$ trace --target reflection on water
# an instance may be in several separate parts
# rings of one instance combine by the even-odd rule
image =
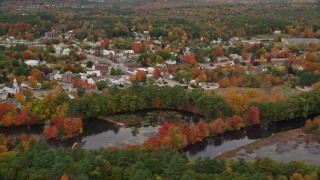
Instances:
[[[5,134],[6,136],[17,137],[21,137],[19,136],[23,133],[31,135],[39,135],[43,134],[43,125],[33,125],[29,127],[28,126],[14,127],[0,127],[0,132],[1,134]]]
[[[269,125],[258,125],[249,127],[245,129],[239,131],[229,132],[222,135],[221,136],[211,137],[202,142],[197,143],[193,145],[189,146],[184,150],[186,152],[188,159],[194,159],[198,157],[205,157],[207,156],[214,157],[220,154],[242,146],[250,143],[258,139],[268,137],[275,133],[286,131],[302,127],[305,123],[305,119],[299,118],[300,119],[295,119],[288,121],[277,122]]]
[[[110,146],[123,146],[127,144],[140,144],[149,137],[153,137],[157,135],[157,132],[160,125],[156,124],[138,127],[120,128],[104,120],[93,119],[91,120],[87,120],[83,122],[84,130],[84,134],[79,137],[66,141],[51,140],[47,143],[54,149],[70,147],[76,142],[84,148],[87,149],[97,149]],[[229,132],[219,136],[208,138],[203,141],[187,147],[184,151],[190,159],[207,156],[213,157],[219,154],[250,143],[258,139],[270,136],[274,133],[285,131],[303,126],[305,121],[304,119],[297,119],[293,120],[275,123],[271,125],[263,125],[253,126],[239,131]],[[37,126],[32,126],[30,130],[25,126],[21,127],[5,128],[0,128],[0,133],[17,137],[22,133],[30,134],[32,135],[37,134],[43,136],[43,125],[35,125]]]
[[[84,125],[85,133],[82,138],[81,141],[86,143],[83,146],[83,148],[88,149],[98,149],[102,147],[115,146],[123,146],[127,144],[142,144],[144,140],[145,140],[149,137],[147,135],[153,132],[157,132],[157,131],[159,127],[151,127],[153,126],[146,127],[142,127],[138,128],[139,130],[134,131],[135,127],[123,128],[119,128],[108,122],[101,120],[93,120],[92,122],[88,122]],[[91,127],[95,127],[96,126],[100,126],[97,131],[95,128],[91,129],[89,128]],[[103,127],[108,127],[108,128],[103,130]],[[86,131],[87,128],[90,131]]]

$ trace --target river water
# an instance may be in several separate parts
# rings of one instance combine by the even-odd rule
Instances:
[[[104,120],[93,119],[91,120],[87,120],[83,122],[84,131],[83,135],[74,139],[66,141],[49,140],[48,142],[51,148],[55,149],[60,148],[64,148],[71,147],[76,142],[85,149],[96,149],[114,146],[121,147],[127,144],[142,144],[144,140],[148,139],[149,137],[156,136],[158,129],[161,125],[152,123],[143,125],[139,127],[118,127],[111,123]],[[189,159],[194,159],[198,157],[205,157],[207,156],[214,157],[220,154],[250,143],[258,139],[270,136],[275,133],[298,128],[303,126],[305,122],[303,119],[290,120],[290,121],[274,123],[274,124],[266,126],[262,125],[254,126],[234,132],[229,132],[219,136],[208,138],[201,142],[189,146],[183,150]],[[37,134],[43,138],[43,125],[36,125],[29,128],[27,127],[20,127],[0,128],[0,133],[12,136],[17,137],[22,133],[33,135]],[[184,119],[191,122],[190,119]]]

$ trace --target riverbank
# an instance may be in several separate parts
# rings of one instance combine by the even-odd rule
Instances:
[[[316,165],[320,165],[320,158],[313,158],[316,156],[320,155],[320,137],[316,135],[312,134],[306,134],[303,128],[293,130],[274,134],[272,136],[258,140],[243,146],[239,147],[227,152],[221,154],[215,157],[215,158],[220,160],[225,159],[240,159],[253,160],[262,157],[268,157],[275,160],[280,161],[288,162],[296,160],[302,160]]]

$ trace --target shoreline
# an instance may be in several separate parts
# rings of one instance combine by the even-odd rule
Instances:
[[[299,129],[295,129],[278,133],[272,135],[268,137],[261,139],[259,139],[253,142],[248,144],[231,150],[221,154],[215,157],[215,159],[222,160],[232,158],[237,156],[237,152],[238,153],[242,150],[243,150],[248,154],[252,153],[256,150],[260,149],[260,148],[274,144],[276,142],[281,141],[281,140],[290,138],[294,136],[299,137],[306,137],[308,134],[305,133],[303,129],[305,128],[297,128]]]

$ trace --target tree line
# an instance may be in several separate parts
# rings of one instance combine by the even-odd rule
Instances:
[[[4,152],[0,152],[0,179],[101,179],[135,179],[139,180],[144,179],[181,179],[185,180],[194,179],[266,179],[270,178],[275,179],[318,179],[320,172],[320,168],[303,162],[298,161],[289,163],[277,162],[267,158],[262,158],[255,161],[250,161],[218,160],[210,158],[200,158],[193,160],[188,160],[184,154],[180,153],[176,150],[168,148],[163,148],[151,150],[137,150],[133,147],[127,147],[126,149],[94,150],[87,151],[79,148],[71,149],[61,149],[54,151],[49,149],[48,144],[42,142],[30,141],[27,145],[19,144],[14,151]]]
[[[211,121],[219,117],[224,116],[229,117],[235,114],[239,115],[243,115],[249,111],[251,107],[256,107],[260,113],[258,123],[271,123],[277,121],[283,121],[298,118],[306,117],[320,114],[320,91],[313,91],[304,93],[281,100],[272,102],[254,102],[256,101],[249,102],[245,105],[235,104],[236,102],[223,99],[221,96],[209,94],[199,90],[195,90],[189,91],[179,86],[171,87],[167,86],[161,87],[152,85],[146,86],[133,85],[132,87],[124,89],[114,88],[104,90],[103,94],[90,93],[79,98],[69,100],[68,109],[68,116],[73,117],[96,118],[96,117],[108,115],[120,112],[132,112],[138,110],[159,108],[168,109],[180,110],[198,113],[204,116],[207,121]]]

